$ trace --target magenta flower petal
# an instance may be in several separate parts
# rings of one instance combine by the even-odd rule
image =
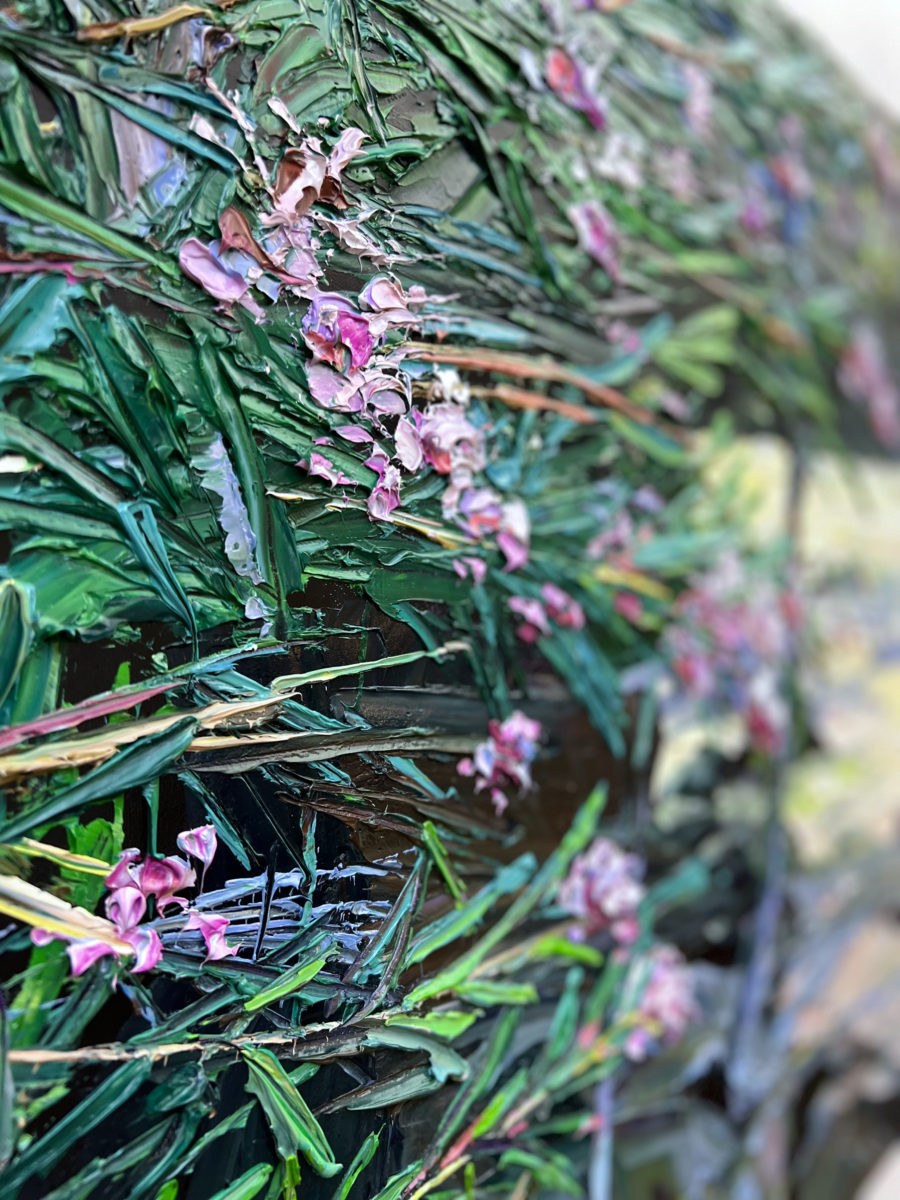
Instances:
[[[141,859],[141,851],[136,848],[130,848],[123,851],[118,862],[104,880],[106,887],[112,889],[135,884],[131,870],[132,865]]]
[[[162,859],[148,857],[145,861],[133,869],[133,879],[145,897],[156,895],[158,907],[162,909],[172,903],[185,905],[186,901],[174,894],[196,884],[196,873],[187,861],[176,856],[168,856]]]
[[[214,252],[197,238],[189,238],[182,245],[179,252],[179,264],[183,272],[202,287],[214,298],[226,303],[232,303],[240,300],[248,290],[248,283],[240,274],[228,268]]]
[[[208,960],[218,960],[237,954],[237,947],[229,947],[225,940],[225,931],[230,923],[228,919],[222,916],[204,914],[192,909],[184,930],[199,930],[206,944]]]
[[[67,946],[67,953],[71,962],[72,975],[76,977],[82,974],[97,960],[107,955],[116,955],[112,947],[103,942],[91,940],[73,940]]]
[[[162,943],[156,931],[145,926],[122,933],[123,939],[131,945],[134,951],[134,960],[129,968],[136,973],[143,972],[153,969],[158,963],[162,955]]]
[[[105,906],[108,918],[114,923],[119,934],[124,935],[126,931],[133,929],[141,920],[146,912],[147,904],[145,894],[136,886],[131,885],[120,887],[114,889],[107,898]]]
[[[201,861],[205,866],[209,866],[212,862],[217,850],[217,837],[215,828],[211,823],[193,829],[184,831],[178,835],[176,840],[179,848],[189,855]]]

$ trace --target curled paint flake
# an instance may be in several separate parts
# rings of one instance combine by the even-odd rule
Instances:
[[[239,482],[227,454],[221,434],[210,445],[205,452],[192,460],[192,465],[201,472],[201,486],[219,496],[221,503],[218,519],[225,536],[225,553],[238,575],[248,578],[257,585],[263,581],[255,554],[257,539],[251,525],[249,516],[243,501]]]

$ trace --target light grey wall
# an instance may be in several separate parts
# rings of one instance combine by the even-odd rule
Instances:
[[[865,89],[900,118],[900,0],[780,0],[782,7],[807,25],[836,57],[850,70]]]

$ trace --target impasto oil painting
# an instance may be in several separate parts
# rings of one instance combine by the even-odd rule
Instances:
[[[900,825],[896,767],[899,504],[900,137],[891,117],[788,18],[762,0],[10,0],[0,11],[0,956],[0,1197],[13,1200],[850,1200],[900,1135],[896,846]]]

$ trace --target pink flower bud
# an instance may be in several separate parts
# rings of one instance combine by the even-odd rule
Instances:
[[[218,960],[237,954],[237,947],[230,947],[226,944],[224,933],[230,922],[227,917],[203,914],[193,909],[183,930],[199,930],[206,944],[208,960]]]

